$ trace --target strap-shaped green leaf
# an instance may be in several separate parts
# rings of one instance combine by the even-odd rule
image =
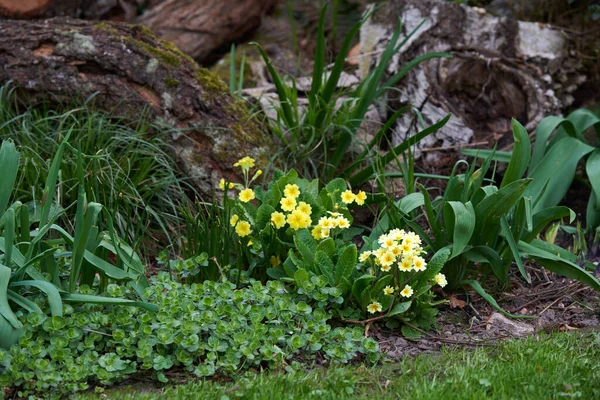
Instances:
[[[2,172],[0,175],[0,213],[4,212],[10,200],[17,175],[19,166],[19,153],[11,140],[3,140],[0,149],[0,169]]]
[[[444,217],[445,227],[447,234],[452,234],[452,252],[450,258],[453,258],[461,254],[470,241],[474,231],[476,222],[475,210],[470,202],[464,203],[453,201],[449,201],[444,206]]]
[[[532,244],[530,244],[520,241],[518,245],[521,252],[537,262],[552,272],[577,280],[588,285],[598,291],[600,291],[600,282],[591,274],[583,268],[568,260],[539,248]]]
[[[529,177],[535,179],[523,194],[530,197],[534,200],[534,213],[539,211],[545,208],[557,205],[563,199],[573,180],[579,162],[583,157],[592,152],[594,148],[577,139],[569,136],[562,139],[549,149],[536,167],[529,173]],[[541,197],[539,194],[547,184],[546,189]]]
[[[521,257],[515,238],[514,238],[506,216],[502,216],[500,219],[502,231],[505,239],[508,244],[513,256],[515,262],[523,278],[529,283],[532,283],[529,277],[525,271]]]
[[[586,172],[595,196],[596,201],[593,205],[596,210],[600,211],[600,201],[597,200],[600,199],[600,148],[596,148],[590,155],[587,160],[586,165]]]
[[[503,187],[510,183],[522,178],[529,166],[531,155],[531,145],[529,136],[526,130],[514,117],[511,121],[512,129],[514,140],[514,146],[509,164],[505,173],[500,187]]]

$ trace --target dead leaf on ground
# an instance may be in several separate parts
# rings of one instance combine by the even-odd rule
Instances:
[[[450,295],[448,299],[451,308],[461,308],[461,309],[465,307],[467,303],[463,300],[461,300],[452,295]]]

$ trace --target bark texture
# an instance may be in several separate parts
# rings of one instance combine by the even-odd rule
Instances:
[[[268,10],[276,4],[278,0],[166,0],[143,14],[136,22],[146,25],[164,39],[171,41],[187,54],[198,60],[205,60],[213,51],[226,44],[236,41],[259,26],[262,18]]]
[[[393,0],[378,9],[361,30],[361,54],[376,54],[364,57],[359,70],[364,74],[378,59],[398,21],[402,21],[405,36],[425,22],[400,50],[393,61],[389,73],[394,73],[415,57],[430,52],[450,52],[453,58],[434,59],[418,65],[400,84],[398,92],[392,92],[388,100],[391,111],[404,105],[411,104],[422,112],[427,123],[434,123],[450,112],[455,115],[444,128],[419,143],[419,148],[458,147],[471,141],[487,142],[486,147],[500,142],[500,148],[512,142],[510,119],[515,117],[531,132],[545,115],[558,114],[573,101],[572,93],[587,79],[580,72],[580,64],[574,57],[570,57],[566,40],[563,33],[548,26],[492,16],[482,9],[472,8],[441,0]],[[408,115],[396,123],[392,142],[398,143],[416,132],[417,118]],[[440,153],[428,152],[431,161],[438,158]]]
[[[90,104],[113,115],[136,121],[143,114],[165,127],[164,136],[170,138],[179,156],[184,169],[205,195],[210,196],[219,179],[224,176],[236,179],[231,165],[242,155],[250,155],[263,165],[268,162],[270,142],[258,125],[252,120],[243,102],[228,94],[225,84],[170,43],[159,39],[143,26],[134,26],[116,23],[99,23],[61,18],[45,20],[28,21],[18,20],[0,20],[0,85],[10,81],[20,87],[20,99],[32,103],[44,101],[71,102],[75,99],[84,100],[92,98]],[[169,127],[186,128],[185,135],[173,134]]]

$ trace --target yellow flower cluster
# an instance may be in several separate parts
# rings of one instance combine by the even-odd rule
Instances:
[[[246,156],[244,157],[234,164],[234,167],[240,167],[244,170],[246,170],[246,171],[255,166],[255,160],[250,157]]]
[[[311,215],[312,211],[312,207],[308,204],[302,201],[298,202],[298,198],[301,194],[298,185],[294,184],[287,184],[284,189],[284,196],[280,201],[281,210],[288,213],[287,215],[280,211],[276,211],[271,214],[271,224],[277,229],[283,228],[287,223],[292,229],[297,230],[310,227],[312,223]]]
[[[364,205],[364,203],[367,197],[365,192],[364,191],[360,191],[356,194],[352,193],[350,190],[346,190],[341,194],[342,202],[346,204],[350,204],[354,202],[356,202],[356,204],[360,206]]]
[[[400,271],[404,272],[415,271],[420,272],[426,270],[426,262],[422,256],[423,250],[421,246],[421,240],[419,236],[413,232],[406,232],[401,229],[393,229],[387,234],[381,235],[378,240],[380,248],[374,251],[364,251],[359,257],[359,262],[365,262],[369,257],[374,256],[376,265],[380,267],[382,271],[387,272],[391,270],[392,266],[396,265]]]
[[[330,216],[324,216],[319,219],[317,226],[315,226],[311,232],[312,236],[317,240],[325,239],[330,236],[332,229],[338,228],[342,229],[346,229],[350,227],[350,223],[348,219],[343,216],[343,214],[336,212],[329,212]]]

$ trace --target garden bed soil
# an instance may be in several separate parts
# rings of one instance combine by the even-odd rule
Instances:
[[[450,306],[440,311],[438,328],[423,333],[420,339],[408,339],[398,335],[398,330],[389,330],[382,326],[371,326],[367,333],[379,342],[382,351],[390,360],[399,360],[406,356],[413,356],[421,353],[438,351],[444,346],[494,346],[505,340],[557,331],[600,330],[600,295],[584,284],[530,267],[529,271],[533,282],[529,284],[515,277],[511,283],[511,290],[493,295],[503,310],[522,317],[535,317],[533,318],[507,318],[496,310],[480,296],[476,294],[448,296],[454,308]]]

